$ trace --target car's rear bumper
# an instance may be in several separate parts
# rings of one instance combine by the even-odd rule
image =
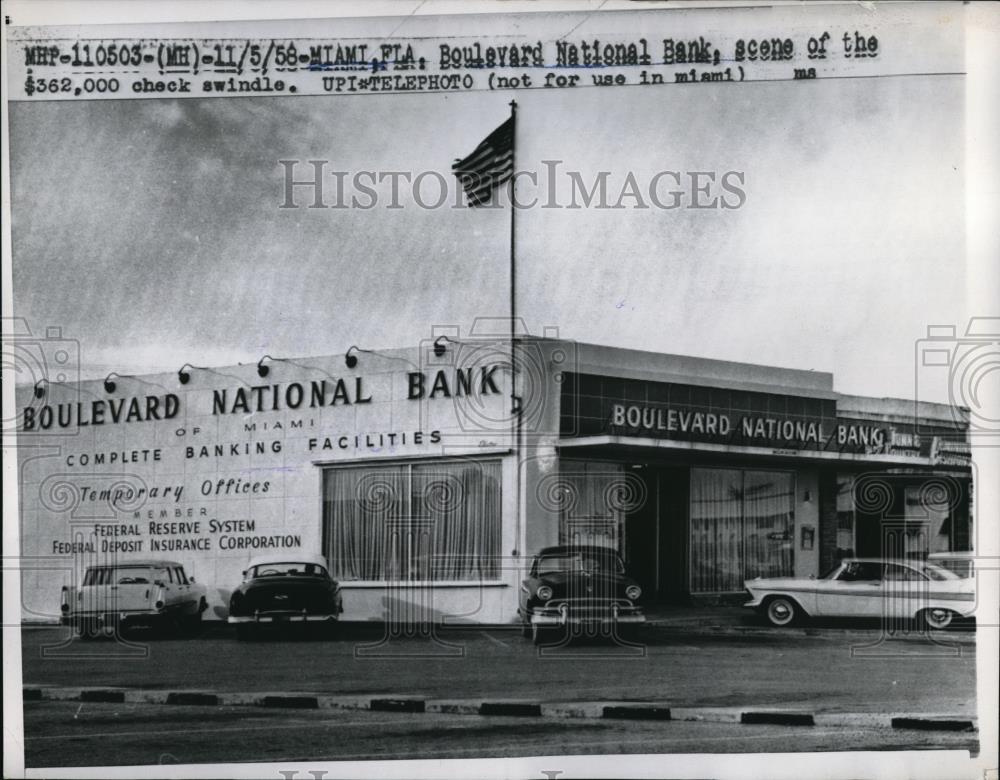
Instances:
[[[162,621],[174,613],[162,611],[140,611],[138,612],[96,612],[63,614],[60,618],[60,624],[78,626],[86,624],[108,625],[113,623],[133,625],[152,625]]]

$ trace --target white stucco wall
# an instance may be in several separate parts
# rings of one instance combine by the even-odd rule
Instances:
[[[36,427],[18,434],[23,603],[23,621],[58,620],[61,586],[72,584],[87,565],[119,559],[163,558],[180,561],[208,590],[208,618],[225,619],[229,597],[250,557],[261,552],[321,553],[322,465],[477,454],[502,459],[503,553],[514,550],[513,460],[509,456],[509,386],[503,369],[494,375],[498,392],[478,386],[471,397],[408,399],[409,372],[425,372],[427,394],[439,369],[452,376],[447,357],[438,360],[426,345],[422,349],[358,355],[358,366],[348,370],[342,356],[270,362],[269,376],[260,378],[254,365],[192,371],[189,383],[182,386],[176,374],[117,378],[114,392],[108,393],[99,381],[70,386],[49,385],[44,399],[35,399],[32,387],[18,388],[18,410],[32,406]],[[477,584],[432,588],[434,613],[459,619],[501,622],[513,618],[519,572],[510,564],[502,565],[502,582],[483,587]],[[177,395],[179,410],[172,419],[111,422],[107,402],[137,397],[144,411],[145,397],[169,394]],[[231,408],[237,389],[279,384],[282,393],[293,381],[304,385],[306,399],[299,408],[272,410],[268,391],[260,412],[251,400],[249,413]],[[388,601],[386,587],[345,583],[345,617],[362,620],[383,618]],[[360,376],[362,395],[372,402],[308,408],[311,381],[327,380],[330,399],[337,379],[343,378],[350,398]],[[42,405],[92,416],[95,401],[103,402],[104,423],[38,429]],[[391,597],[426,605],[427,589],[394,586]],[[284,541],[275,548],[236,547],[250,537],[279,537]],[[154,543],[200,540],[201,550],[156,550]],[[213,410],[214,391],[227,390],[227,410]],[[123,550],[112,551],[115,543],[125,543]],[[108,496],[121,498],[114,506]]]

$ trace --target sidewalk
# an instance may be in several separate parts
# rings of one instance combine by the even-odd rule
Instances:
[[[699,605],[657,605],[649,605],[645,610],[646,624],[652,628],[687,632],[719,634],[795,634],[813,636],[830,633],[877,632],[884,630],[885,624],[882,618],[827,618],[805,619],[791,626],[780,628],[772,626],[762,617],[752,610],[739,606]],[[949,630],[931,632],[932,636],[948,637],[948,641],[975,642],[975,623],[969,620],[955,622]],[[904,621],[894,621],[889,633],[914,634],[922,633],[917,627]]]
[[[658,604],[646,607],[644,611],[649,625],[665,628],[728,628],[732,629],[745,628],[766,628],[765,623],[750,610],[739,606],[667,605]]]
[[[812,726],[978,732],[977,718],[957,713],[934,714],[906,712],[852,712],[796,707],[677,707],[669,701],[566,701],[538,699],[502,699],[462,698],[432,699],[416,696],[335,695],[303,692],[221,692],[210,690],[159,690],[116,687],[62,687],[41,685],[24,687],[24,702],[52,701],[189,706],[228,706],[312,710],[330,709],[480,716],[500,716],[532,718],[683,721],[756,725]]]

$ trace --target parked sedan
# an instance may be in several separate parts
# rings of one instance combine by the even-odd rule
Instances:
[[[240,639],[250,638],[258,627],[295,624],[320,624],[328,627],[335,624],[343,610],[341,593],[338,584],[328,572],[325,559],[321,556],[301,554],[293,557],[286,554],[263,556],[252,559],[243,574],[244,580],[231,596],[228,623],[237,625],[237,634]]]
[[[200,625],[202,614],[207,607],[206,588],[187,575],[181,563],[167,560],[136,560],[112,565],[87,567],[81,587],[62,587],[61,624],[73,626],[77,635],[85,639],[122,632],[137,626],[155,627],[176,634],[183,630],[194,633]]]
[[[598,546],[569,545],[543,548],[533,560],[528,577],[521,585],[518,611],[524,636],[531,636],[536,644],[542,643],[545,630],[561,633],[563,637],[582,632],[621,633],[637,626],[645,621],[639,602],[642,592],[637,582],[626,576],[623,561],[615,550]]]
[[[960,578],[948,570],[930,563],[917,561],[851,558],[843,560],[823,578],[758,578],[746,581],[745,586],[752,599],[744,605],[759,612],[774,626],[787,626],[804,617],[850,617],[916,619],[921,626],[933,629],[946,629],[955,619],[973,616],[975,607],[975,595],[971,580]]]

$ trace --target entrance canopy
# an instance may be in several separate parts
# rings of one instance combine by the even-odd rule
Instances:
[[[604,434],[575,438],[561,439],[556,445],[559,450],[575,457],[586,457],[589,452],[597,456],[635,457],[645,459],[658,456],[671,457],[690,455],[726,456],[744,458],[762,458],[771,461],[823,464],[854,464],[865,467],[904,468],[963,474],[969,472],[969,467],[953,463],[942,463],[933,458],[907,452],[850,452],[790,449],[747,446]]]

